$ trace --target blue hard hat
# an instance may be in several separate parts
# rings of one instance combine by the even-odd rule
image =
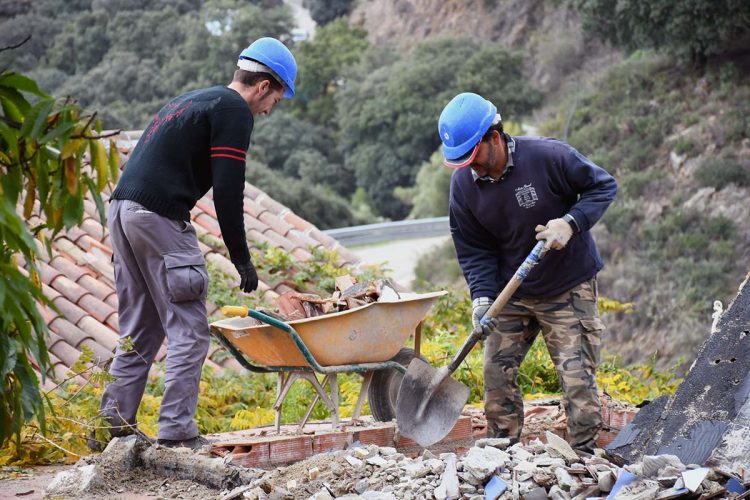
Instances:
[[[497,114],[497,107],[476,93],[460,93],[452,99],[445,107],[441,113],[438,124],[438,129],[443,148],[444,163],[448,166],[456,168],[470,165],[476,154],[479,142],[492,124]]]
[[[255,41],[240,53],[238,64],[244,59],[256,61],[270,68],[285,86],[284,97],[291,98],[295,95],[294,84],[297,72],[297,63],[291,51],[282,43],[276,39],[268,37],[264,37]]]

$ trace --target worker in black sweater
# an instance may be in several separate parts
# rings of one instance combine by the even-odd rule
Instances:
[[[206,306],[208,275],[195,230],[190,222],[190,209],[212,188],[217,217],[231,260],[239,273],[241,291],[252,292],[258,287],[258,279],[246,242],[243,217],[246,154],[256,116],[268,113],[281,99],[293,97],[297,65],[292,53],[277,39],[261,37],[239,54],[238,67],[230,84],[192,91],[175,98],[163,107],[149,125],[135,148],[111,197],[109,227],[112,244],[121,338],[132,341],[133,350],[127,351],[119,348],[110,369],[114,381],[108,384],[102,398],[101,409],[109,424],[112,437],[136,432],[136,413],[142,397],[151,365],[166,335],[167,347],[165,386],[159,416],[158,443],[165,446],[198,448],[207,443],[199,434],[194,418],[196,409],[201,371],[209,347],[209,334]],[[99,443],[92,439],[89,444],[94,448]]]

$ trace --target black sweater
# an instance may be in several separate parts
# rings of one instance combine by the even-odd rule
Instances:
[[[452,175],[449,206],[450,226],[460,266],[470,289],[472,298],[485,297],[495,298],[537,242],[535,226],[569,214],[574,217],[580,231],[575,232],[564,250],[551,250],[529,274],[513,296],[520,298],[547,298],[556,296],[592,277],[603,267],[602,260],[589,231],[616,197],[617,185],[613,177],[570,146],[554,139],[535,137],[515,137],[515,151],[512,157],[514,166],[507,177],[498,182],[475,181],[470,168],[457,169]]]
[[[222,235],[234,264],[246,264],[250,259],[245,235],[243,210],[245,174],[245,158],[253,126],[253,117],[248,105],[236,91],[226,87],[219,86],[190,92],[175,98],[161,109],[145,131],[135,148],[113,193],[112,199],[125,199],[135,201],[152,211],[170,219],[190,221],[190,210],[213,186],[213,198]]]

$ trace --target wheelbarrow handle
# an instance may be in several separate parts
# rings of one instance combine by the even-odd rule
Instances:
[[[472,332],[464,344],[455,356],[448,368],[448,373],[453,373],[464,359],[478,342],[482,339],[482,330],[481,325],[486,325],[490,319],[496,317],[502,310],[527,276],[530,270],[536,265],[546,252],[544,248],[545,244],[544,240],[538,242],[494,301],[486,313],[480,321],[480,326],[474,328]]]
[[[231,306],[227,305],[221,307],[221,313],[226,316],[231,317],[246,317],[248,314],[248,307],[244,306]]]

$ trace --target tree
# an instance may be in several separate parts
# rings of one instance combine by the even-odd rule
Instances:
[[[366,31],[360,27],[352,27],[342,18],[318,29],[313,40],[300,43],[296,51],[299,69],[295,98],[292,103],[292,109],[305,119],[330,127],[336,127],[334,95],[341,86],[347,84],[344,75],[346,68],[357,63],[369,45]]]
[[[304,0],[303,5],[309,9],[311,16],[316,23],[320,25],[326,25],[338,17],[348,15],[352,4],[352,0]]]
[[[582,16],[584,30],[627,50],[646,48],[663,49],[670,53],[700,64],[704,62],[708,56],[720,54],[733,48],[746,48],[750,33],[750,3],[745,0],[653,0],[649,2],[634,0],[576,0],[576,5]]]
[[[401,59],[381,48],[373,48],[349,74],[346,88],[336,95],[337,115],[341,132],[339,147],[345,153],[345,165],[357,172],[358,186],[363,187],[381,214],[394,219],[402,218],[408,214],[408,206],[394,195],[394,188],[413,185],[419,167],[441,144],[436,130],[439,114],[447,102],[459,92],[472,91],[480,93],[497,104],[505,118],[520,116],[528,112],[541,101],[541,94],[529,87],[519,69],[522,65],[519,56],[510,54],[498,45],[484,44],[468,39],[441,38],[422,42]]]
[[[114,142],[110,141],[108,153],[100,139],[100,123],[95,113],[87,116],[72,99],[58,100],[42,92],[34,81],[18,73],[3,71],[0,75],[0,330],[0,377],[3,389],[0,397],[0,446],[14,435],[19,439],[22,424],[36,418],[43,432],[45,427],[45,407],[33,366],[37,364],[43,378],[49,365],[46,343],[47,327],[36,304],[52,305],[43,294],[35,261],[38,247],[63,228],[70,228],[83,219],[83,200],[87,193],[92,193],[104,224],[104,206],[98,193],[118,174],[118,155]],[[34,215],[44,215],[44,220],[30,230],[26,223]],[[23,259],[25,269],[19,268],[17,255]]]

